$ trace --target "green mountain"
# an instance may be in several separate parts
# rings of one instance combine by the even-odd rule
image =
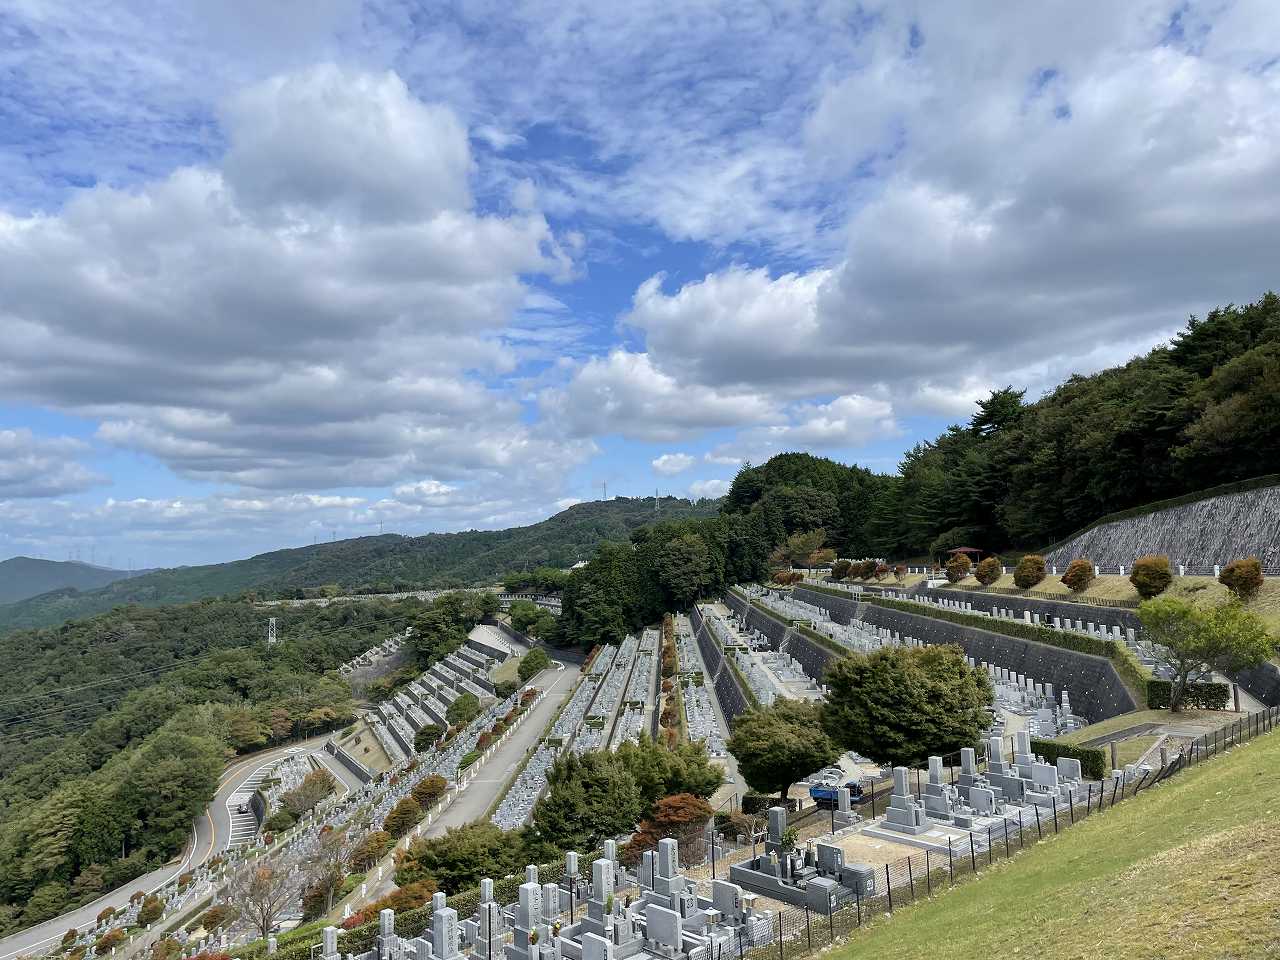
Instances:
[[[492,583],[506,573],[540,566],[565,567],[590,556],[603,540],[627,540],[633,530],[656,519],[673,520],[713,516],[719,501],[692,501],[669,497],[654,500],[617,497],[611,500],[578,504],[534,525],[494,531],[476,531],[408,537],[393,534],[365,537],[276,551],[229,563],[156,570],[89,591],[68,587],[0,606],[0,631],[56,624],[131,603],[154,606],[253,591],[263,598],[290,596],[303,589],[334,585],[345,591],[369,593]]]
[[[19,556],[0,562],[0,604],[12,603],[52,591],[70,588],[77,590],[93,590],[130,576],[129,572],[99,567],[72,561],[55,561]]]

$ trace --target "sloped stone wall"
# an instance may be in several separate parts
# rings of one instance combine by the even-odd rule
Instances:
[[[1174,564],[1186,564],[1189,573],[1212,573],[1212,568],[1243,557],[1258,556],[1267,574],[1280,575],[1280,488],[1275,486],[1220,496],[1094,527],[1049,553],[1045,560],[1062,568],[1077,557],[1086,557],[1101,567],[1130,566],[1136,557],[1151,553],[1167,555]]]

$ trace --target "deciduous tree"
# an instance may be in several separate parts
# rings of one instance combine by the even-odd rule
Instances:
[[[737,759],[739,771],[753,789],[763,792],[778,792],[784,804],[792,784],[838,759],[840,751],[823,730],[819,708],[808,701],[778,699],[771,707],[754,708],[738,717],[727,745],[730,753]]]

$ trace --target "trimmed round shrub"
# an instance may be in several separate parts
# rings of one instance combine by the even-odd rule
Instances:
[[[1069,564],[1061,580],[1072,592],[1080,593],[1087,589],[1089,585],[1095,577],[1094,564],[1086,558],[1078,558]]]
[[[1021,557],[1014,571],[1014,581],[1016,586],[1023,589],[1030,589],[1043,581],[1046,575],[1046,562],[1042,556],[1034,554],[1028,554]]]
[[[1135,560],[1129,580],[1143,599],[1151,599],[1164,591],[1172,581],[1172,573],[1168,557],[1161,555],[1145,555]]]
[[[1262,586],[1264,579],[1259,558],[1251,557],[1232,561],[1221,570],[1218,580],[1234,595],[1242,600],[1251,599]]]
[[[965,554],[954,554],[947,562],[945,567],[947,579],[952,583],[958,583],[970,574],[972,563]]]
[[[832,566],[831,573],[831,578],[836,581],[841,580],[848,576],[853,565],[851,561],[847,559],[840,559]]]
[[[143,901],[138,916],[138,923],[144,926],[151,924],[160,919],[164,912],[164,901],[153,893],[147,896]]]
[[[988,586],[995,583],[1003,574],[1003,568],[998,557],[992,556],[984,559],[978,563],[975,573],[975,577],[981,585]]]
[[[882,562],[877,564],[874,571],[874,576],[877,581],[882,581],[892,571],[888,564]]]
[[[288,810],[280,809],[265,820],[263,824],[263,829],[270,832],[282,832],[289,829],[296,823],[296,819]]]
[[[897,564],[894,568],[894,575],[896,580],[901,584],[905,579],[908,571],[906,564]]]

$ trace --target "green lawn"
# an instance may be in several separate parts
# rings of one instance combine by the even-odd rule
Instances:
[[[1280,958],[1280,795],[1275,786],[1280,766],[1280,733],[1272,733],[1205,763],[1033,847],[934,898],[867,925],[834,951],[840,958],[901,958],[1050,957],[1060,960],[1113,956],[1127,958]]]

